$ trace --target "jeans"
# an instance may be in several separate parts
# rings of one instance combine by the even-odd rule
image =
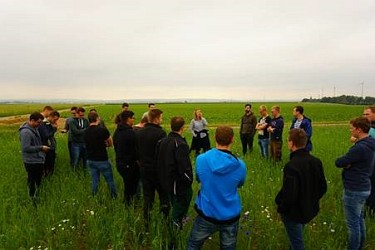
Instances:
[[[219,230],[220,236],[220,250],[225,250],[236,249],[237,234],[239,226],[239,220],[231,224],[215,224],[208,221],[198,215],[194,222],[194,224],[189,238],[188,243],[187,249],[190,250],[201,249],[204,242],[209,236]]]
[[[27,172],[28,176],[27,182],[29,190],[29,195],[30,197],[34,197],[36,193],[38,187],[40,186],[43,173],[44,164],[34,164],[24,163],[25,168]]]
[[[269,154],[269,148],[270,140],[269,138],[265,138],[263,139],[258,139],[258,143],[260,148],[261,154],[263,157],[268,158]]]
[[[299,223],[292,220],[291,220],[285,216],[282,215],[282,220],[284,224],[289,240],[291,248],[289,249],[296,250],[301,250],[305,249],[304,247],[303,232],[304,228],[304,224]]]
[[[113,177],[112,168],[112,167],[109,161],[94,161],[88,160],[88,164],[89,166],[92,179],[92,191],[93,195],[97,194],[98,190],[98,187],[100,179],[100,172],[103,175],[107,183],[110,190],[111,195],[112,199],[117,197],[117,193]]]
[[[250,134],[242,134],[241,132],[240,137],[242,145],[242,149],[244,156],[247,152],[248,147],[250,152],[253,150],[253,145],[254,135]]]
[[[364,218],[364,205],[367,199],[370,194],[370,191],[353,191],[344,189],[343,194],[343,203],[344,209],[348,230],[349,236],[349,240],[348,249],[352,250],[357,249],[362,249],[365,243],[366,229]]]
[[[82,164],[83,168],[86,168],[87,160],[87,153],[85,143],[73,143],[71,144],[72,160],[72,166],[74,169],[75,170],[78,166],[80,159],[82,159]]]

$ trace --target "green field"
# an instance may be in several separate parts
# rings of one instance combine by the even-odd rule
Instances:
[[[91,195],[90,175],[73,173],[69,165],[69,158],[67,148],[67,134],[56,133],[58,144],[56,170],[52,178],[43,182],[36,207],[29,201],[26,184],[26,173],[21,158],[18,131],[19,124],[13,125],[0,125],[1,153],[0,197],[2,201],[0,205],[0,249],[162,249],[165,242],[163,237],[164,223],[155,206],[153,214],[152,229],[149,235],[144,234],[141,212],[141,208],[129,209],[124,207],[121,196],[116,200],[111,200],[108,190],[103,179],[99,193],[94,199]],[[352,118],[362,114],[363,107],[331,104],[310,104],[304,104],[305,114],[313,120],[313,154],[322,159],[328,184],[328,191],[321,201],[321,212],[305,229],[305,241],[307,249],[346,249],[347,231],[341,201],[342,188],[341,171],[334,166],[335,159],[345,153],[350,148],[348,122]],[[244,158],[248,171],[246,183],[240,190],[243,206],[243,212],[250,211],[249,219],[241,218],[238,238],[238,249],[288,249],[288,240],[282,223],[277,213],[274,198],[281,185],[282,175],[282,164],[275,165],[261,158],[256,138],[254,152]],[[192,118],[195,107],[201,109],[210,126],[211,143],[214,147],[213,133],[217,125],[226,124],[234,127],[236,136],[232,151],[240,156],[241,149],[238,130],[240,119],[243,113],[244,103],[221,103],[219,104],[157,104],[164,112],[164,130],[169,131],[169,119],[176,115],[183,116],[188,123]],[[96,105],[95,107],[113,134],[115,128],[113,121],[116,115],[121,109],[121,105]],[[366,218],[367,234],[366,249],[375,249],[375,219]],[[284,132],[284,141],[292,118],[292,108],[297,103],[280,103],[281,109],[286,125]],[[24,114],[33,110],[19,106],[17,111],[12,110],[6,105],[0,105],[0,116]],[[130,105],[138,121],[147,108],[146,104]],[[218,234],[205,242],[204,249],[219,249]],[[180,245],[183,250],[192,226],[191,220],[180,236]],[[114,169],[115,181],[120,194],[123,192],[122,179]],[[288,161],[288,151],[284,142],[283,161]],[[189,214],[193,219],[196,214],[191,203]],[[109,149],[111,161],[114,164],[114,149]],[[255,103],[252,110],[257,114],[260,103]],[[200,186],[194,182],[194,199]],[[71,105],[51,105],[65,110]],[[185,136],[190,144],[191,138],[190,133],[185,130]],[[63,117],[69,116],[69,111],[63,111]],[[266,103],[269,109],[275,103]]]

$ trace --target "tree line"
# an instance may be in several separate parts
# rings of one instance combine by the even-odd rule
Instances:
[[[356,96],[344,95],[340,95],[342,96],[333,97],[313,98],[312,97],[303,99],[302,102],[324,103],[334,103],[350,105],[374,105],[375,103],[375,97],[366,96],[365,98]]]

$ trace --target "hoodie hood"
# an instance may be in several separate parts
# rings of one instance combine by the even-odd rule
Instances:
[[[367,150],[375,151],[375,139],[371,137],[366,137],[361,140],[359,140],[356,144],[360,145],[360,146],[369,149]]]
[[[22,153],[23,162],[25,163],[36,164],[43,164],[45,160],[45,154],[42,150],[42,142],[41,137],[37,129],[30,126],[28,122],[25,122],[19,129],[20,137]]]
[[[239,159],[235,156],[229,151],[224,150],[212,149],[212,153],[213,155],[212,157],[208,159],[210,168],[214,174],[223,175],[233,171],[241,166]]]

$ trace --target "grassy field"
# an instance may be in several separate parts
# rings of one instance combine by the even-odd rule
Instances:
[[[56,172],[50,179],[43,182],[36,207],[29,201],[26,185],[26,172],[22,164],[18,134],[19,124],[0,126],[2,172],[0,179],[0,249],[162,249],[165,242],[163,238],[164,223],[156,208],[153,212],[152,230],[148,236],[144,234],[140,207],[128,209],[123,206],[122,199],[111,200],[103,179],[99,193],[94,199],[90,194],[90,175],[73,173],[69,165],[69,158],[67,148],[67,134],[56,133],[58,144]],[[346,249],[347,231],[342,208],[341,196],[342,192],[341,171],[334,166],[334,160],[346,152],[350,146],[348,122],[351,118],[362,114],[363,107],[357,106],[313,104],[304,104],[305,112],[313,121],[313,154],[322,159],[328,184],[328,191],[321,201],[321,212],[313,221],[306,226],[305,237],[307,249]],[[250,211],[249,218],[241,218],[238,240],[238,249],[288,249],[288,243],[285,231],[276,210],[274,198],[281,185],[282,173],[282,164],[274,165],[269,161],[262,159],[255,138],[255,150],[244,158],[248,169],[247,181],[240,191],[243,204],[243,212]],[[238,130],[240,118],[243,113],[244,103],[224,103],[220,104],[157,104],[164,112],[164,130],[169,131],[169,121],[172,116],[181,115],[189,122],[195,108],[200,108],[210,125],[210,132],[212,147],[214,130],[217,125],[226,124],[234,127],[236,136],[232,151],[240,156],[241,149]],[[115,128],[113,121],[116,115],[121,110],[121,105],[97,105],[96,108],[112,133]],[[367,219],[367,236],[366,249],[375,249],[375,225],[374,220]],[[286,123],[285,136],[290,125],[292,109],[295,103],[280,103],[281,109]],[[130,105],[138,120],[147,109],[147,104]],[[192,225],[191,221],[180,235],[180,245],[183,250]],[[204,249],[219,249],[218,234],[204,244]],[[30,111],[20,106],[18,112],[6,110],[8,106],[0,105],[0,114],[12,115]],[[115,181],[120,194],[123,192],[122,179],[114,169]],[[284,143],[283,152],[284,163],[288,158],[288,151]],[[193,219],[196,214],[191,203],[189,214]],[[114,150],[110,148],[109,152],[112,163],[114,163]],[[194,183],[194,200],[200,185]],[[184,136],[191,142],[191,134],[187,130]],[[253,108],[256,114],[260,103],[254,103]],[[63,112],[63,117],[69,116],[69,112]],[[52,105],[64,109],[69,105],[64,106]],[[275,104],[267,103],[268,108]]]

